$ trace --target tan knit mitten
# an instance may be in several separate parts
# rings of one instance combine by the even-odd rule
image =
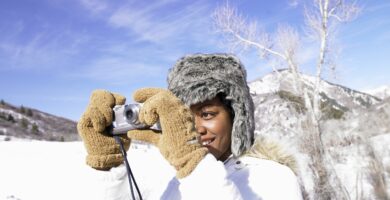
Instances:
[[[175,96],[168,90],[153,88],[146,88],[135,91],[134,100],[140,103],[144,103],[140,110],[139,121],[148,125],[153,125],[159,120],[160,126],[161,124],[162,133],[157,133],[152,130],[133,130],[128,132],[128,137],[132,139],[144,141],[154,144],[158,147],[162,155],[166,158],[168,162],[176,168],[178,178],[182,178],[188,176],[207,153],[207,148],[203,147],[197,142],[188,142],[196,140],[198,135],[194,128],[193,117],[189,108],[182,103],[180,99]]]
[[[126,98],[118,94],[114,94],[104,90],[96,90],[91,94],[90,102],[86,110],[77,124],[77,128],[86,148],[88,154],[86,158],[86,163],[93,168],[101,170],[106,170],[119,165],[124,161],[119,146],[113,137],[107,134],[107,127],[111,125],[113,120],[113,107],[116,105],[121,105],[125,103]],[[127,151],[131,141],[126,137],[122,137],[122,141]]]

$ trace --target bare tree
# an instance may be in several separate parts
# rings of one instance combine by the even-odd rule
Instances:
[[[239,51],[256,50],[261,58],[271,61],[276,64],[272,66],[276,73],[278,67],[287,67],[291,72],[293,77],[295,93],[304,98],[305,106],[307,108],[309,117],[308,122],[311,134],[305,138],[305,145],[309,144],[310,151],[312,162],[310,167],[317,178],[316,183],[318,188],[316,199],[329,199],[336,195],[343,199],[350,199],[348,193],[339,180],[331,163],[329,156],[327,156],[322,140],[322,134],[320,121],[322,116],[320,105],[321,80],[324,67],[334,67],[331,54],[330,44],[340,23],[346,22],[354,19],[358,14],[360,9],[355,2],[347,3],[347,0],[313,0],[313,6],[305,6],[305,32],[314,42],[318,42],[319,46],[318,57],[316,67],[316,78],[314,86],[311,90],[300,72],[300,67],[297,56],[299,52],[302,38],[298,31],[287,25],[279,25],[275,35],[271,35],[261,28],[256,21],[250,22],[234,8],[227,3],[217,8],[213,15],[213,20],[216,31],[224,35],[226,42],[232,50],[241,50]],[[330,184],[330,178],[337,180],[336,186]]]
[[[347,22],[355,19],[360,12],[360,8],[354,3],[356,2],[348,3],[344,0],[314,0],[314,4],[310,8],[306,7],[305,12],[305,19],[307,34],[309,37],[319,42],[319,53],[317,61],[316,72],[316,81],[314,89],[313,101],[313,105],[314,113],[318,121],[321,116],[319,104],[319,94],[321,87],[321,80],[322,74],[324,67],[334,67],[334,62],[331,55],[332,53],[330,46],[332,39],[334,39],[337,28],[340,23]]]

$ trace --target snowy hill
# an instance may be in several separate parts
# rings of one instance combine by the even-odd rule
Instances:
[[[76,122],[60,117],[56,116],[40,111],[36,109],[30,108],[23,106],[17,107],[2,100],[0,104],[0,140],[14,140],[27,139],[57,141],[70,141],[79,140],[76,128]]]
[[[253,81],[249,85],[255,106],[256,132],[260,134],[263,133],[278,132],[278,134],[294,136],[294,132],[304,132],[301,125],[306,116],[306,109],[304,104],[304,100],[296,91],[291,73],[287,70],[282,70],[277,73],[275,72],[268,74],[260,79]],[[333,120],[347,120],[348,117],[357,116],[364,118],[368,113],[383,112],[383,109],[374,108],[382,103],[381,99],[366,93],[360,92],[343,86],[322,81],[322,87],[320,91],[322,105],[321,103],[322,118],[324,121]],[[313,90],[314,81],[314,77],[304,75],[305,85],[309,90]],[[379,122],[385,123],[386,118],[383,119],[374,117]]]
[[[325,81],[321,81],[320,93],[322,93],[322,97],[323,101],[336,101],[339,106],[344,107],[352,108],[359,107],[364,107],[366,108],[381,101],[381,98],[376,97],[372,95],[358,91],[339,85],[335,84]],[[252,94],[257,95],[265,94],[274,93],[281,91],[287,91],[293,94],[293,95],[297,95],[296,88],[295,90],[294,85],[293,75],[287,70],[281,70],[279,71],[270,73],[261,78],[251,82],[249,85]],[[313,90],[315,79],[313,76],[303,75],[304,83],[305,87]]]
[[[385,99],[390,97],[390,86],[382,86],[380,87],[379,87],[375,89],[366,91],[368,93],[381,99]]]

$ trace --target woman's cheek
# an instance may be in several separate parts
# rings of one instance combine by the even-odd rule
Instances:
[[[213,134],[219,135],[217,134],[219,134],[218,127],[218,121],[212,119],[210,120],[209,120],[204,123],[203,124],[203,125],[207,130]]]

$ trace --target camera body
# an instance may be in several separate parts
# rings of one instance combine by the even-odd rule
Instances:
[[[109,133],[113,135],[117,135],[126,134],[129,130],[142,129],[150,129],[158,131],[162,131],[159,123],[153,124],[155,125],[149,126],[144,124],[139,121],[139,111],[142,106],[141,104],[128,104],[126,105],[117,105],[113,108],[113,112],[114,116],[112,125],[109,129]]]

